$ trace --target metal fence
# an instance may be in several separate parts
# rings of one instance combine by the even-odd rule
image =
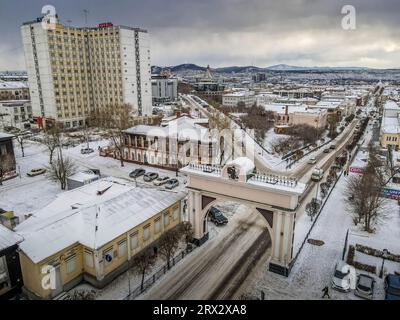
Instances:
[[[180,261],[192,252],[197,246],[190,246],[183,250],[171,259],[170,264],[170,269],[167,263],[161,267],[155,272],[153,274],[146,278],[143,284],[143,288],[141,285],[138,286],[125,297],[124,300],[132,300],[144,292],[148,289],[159,279],[164,275]]]

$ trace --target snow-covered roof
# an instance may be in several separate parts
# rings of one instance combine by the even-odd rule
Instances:
[[[183,192],[176,193],[167,191],[136,187],[128,182],[120,179],[109,177],[97,181],[91,184],[61,194],[52,203],[36,212],[29,218],[16,227],[16,231],[25,239],[20,245],[21,249],[35,264],[74,244],[78,243],[95,250],[153,217],[160,212],[171,206],[186,196]],[[99,190],[105,193],[98,194]]]
[[[167,126],[163,127],[155,126],[143,125],[139,125],[126,130],[125,132],[132,134],[144,135],[151,137],[167,137],[173,139],[177,138],[181,141],[191,140],[194,141],[200,141],[208,143],[214,140],[210,136],[209,130],[200,125],[196,123],[196,119],[194,119],[184,116],[168,122]]]
[[[382,133],[387,134],[399,134],[400,132],[400,119],[398,118],[388,117],[384,117],[382,121],[381,129]]]
[[[288,112],[289,114],[297,112],[317,113],[321,113],[319,108],[310,108],[310,106],[303,104],[297,104],[293,105],[289,104],[284,104],[274,103],[272,104],[264,104],[262,105],[266,111],[270,111],[274,112],[278,114],[285,114],[286,110],[286,108],[288,108]]]
[[[22,241],[23,240],[21,236],[10,230],[4,226],[0,224],[0,251],[1,251],[14,245]]]
[[[24,89],[28,88],[28,86],[26,82],[18,81],[4,81],[0,80],[0,90],[3,89]]]
[[[13,135],[1,132],[0,133],[0,139],[10,138],[15,137]]]
[[[255,93],[252,91],[235,91],[237,92],[228,93],[223,95],[223,97],[240,97],[255,96]]]

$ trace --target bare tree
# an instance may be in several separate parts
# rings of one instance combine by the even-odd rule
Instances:
[[[76,171],[76,167],[74,163],[70,158],[62,156],[62,151],[60,150],[58,157],[55,161],[53,161],[47,169],[49,173],[48,178],[53,181],[55,182],[59,182],[62,190],[66,190],[67,184],[67,178],[74,174]]]
[[[58,128],[54,127],[49,130],[45,132],[45,135],[43,143],[45,144],[49,151],[49,164],[51,165],[53,161],[54,152],[56,151],[57,147],[59,147],[60,143],[60,132]]]
[[[6,153],[8,154],[2,155],[0,155],[0,185],[2,185],[6,175],[6,173],[14,169],[15,165],[15,162],[13,158],[10,154]]]
[[[145,275],[148,274],[155,263],[156,259],[156,256],[151,248],[146,248],[133,258],[133,263],[132,261],[134,272],[137,274],[141,276],[141,289],[143,292],[144,281]]]
[[[179,226],[180,231],[184,238],[186,243],[186,246],[190,245],[189,244],[193,239],[193,235],[194,233],[193,228],[191,223],[187,221],[183,221]]]
[[[384,174],[382,172],[381,165],[374,152],[370,152],[370,159],[362,175],[352,176],[349,180],[345,192],[345,201],[353,216],[353,220],[355,224],[362,223],[364,231],[373,232],[373,226],[381,219],[385,217],[384,207],[385,201],[383,195],[385,180]]]
[[[160,237],[158,250],[161,255],[167,263],[167,268],[170,269],[170,262],[171,258],[178,248],[179,242],[181,235],[179,231],[179,228],[175,228],[166,232]]]
[[[216,111],[212,113],[211,113],[209,117],[209,124],[211,129],[216,129],[220,130],[229,129],[230,127],[230,119],[225,115],[222,112]]]
[[[15,137],[20,147],[22,155],[23,158],[25,155],[24,151],[26,139],[27,138],[27,134],[23,132],[22,133],[16,134]]]
[[[312,222],[313,220],[313,219],[318,213],[320,209],[321,205],[320,201],[318,199],[314,198],[313,198],[310,203],[307,204],[305,209],[308,216],[310,216],[311,220]]]
[[[127,104],[114,106],[112,105],[107,106],[95,111],[91,114],[89,118],[89,122],[91,126],[96,126],[103,129],[106,133],[106,137],[110,140],[114,148],[117,152],[121,163],[121,167],[124,167],[124,158],[125,136],[124,131],[130,127],[132,123],[131,118],[130,106]]]

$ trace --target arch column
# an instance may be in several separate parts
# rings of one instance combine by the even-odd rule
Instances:
[[[194,241],[196,245],[201,245],[208,240],[209,236],[208,232],[204,232],[204,228],[202,218],[202,193],[198,191],[190,190],[188,198],[189,218],[189,222],[192,224],[194,233],[193,235]]]

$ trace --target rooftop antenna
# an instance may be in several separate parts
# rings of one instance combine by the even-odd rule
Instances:
[[[84,9],[83,11],[85,18],[85,27],[87,27],[88,23],[88,16],[90,12],[88,11],[90,10]]]

